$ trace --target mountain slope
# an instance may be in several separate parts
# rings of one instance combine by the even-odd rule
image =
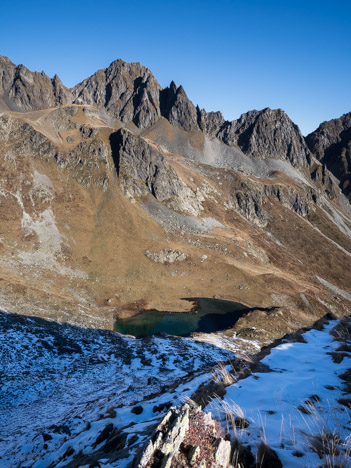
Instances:
[[[114,463],[114,466],[129,466],[134,455],[164,411],[172,404],[178,404],[185,398],[191,396],[195,389],[211,377],[211,369],[216,363],[233,357],[231,353],[206,344],[197,343],[192,340],[172,337],[155,337],[145,340],[137,340],[101,330],[88,330],[35,318],[29,318],[0,312],[0,364],[6,380],[2,378],[0,415],[3,423],[0,432],[1,467],[6,468],[17,466],[34,466],[39,463],[43,466],[82,466],[88,464],[81,461],[82,452],[90,461],[104,459],[103,464]]]
[[[228,432],[234,447],[241,448],[237,456],[253,453],[246,466],[255,467],[255,457],[260,458],[261,439],[275,452],[284,467],[315,466],[319,463],[337,462],[342,466],[348,466],[350,451],[348,423],[350,372],[350,321],[317,323],[315,328],[285,338],[267,350],[251,364],[227,351],[189,339],[166,336],[151,337],[137,340],[106,331],[83,329],[35,318],[28,318],[13,314],[0,313],[0,361],[3,372],[0,394],[2,403],[1,408],[0,448],[2,467],[9,468],[15,466],[75,467],[96,465],[120,467],[133,467],[133,459],[143,447],[160,445],[160,438],[152,437],[160,421],[164,419],[170,406],[179,406],[190,397],[198,404],[205,404],[205,413],[211,412],[222,425],[223,434]],[[219,441],[209,437],[202,445],[203,421],[196,419],[187,431],[185,419],[171,433],[167,432],[162,436],[172,449],[171,456],[177,457],[177,446],[170,445],[180,439],[186,445],[200,446],[200,460],[204,455],[202,450]],[[144,459],[149,460],[153,452],[146,450]],[[207,416],[203,423],[217,424]],[[266,459],[268,466],[274,465]]]
[[[342,315],[349,310],[351,246],[350,206],[337,187],[337,181],[309,151],[298,129],[282,110],[251,111],[232,123],[223,122],[220,113],[207,114],[193,106],[182,88],[173,84],[163,91],[149,70],[139,64],[128,64],[119,60],[75,87],[70,99],[81,103],[62,105],[46,102],[48,108],[26,112],[3,110],[0,114],[0,207],[1,305],[3,309],[88,326],[113,328],[116,317],[132,315],[143,309],[189,311],[192,305],[183,299],[217,297],[239,302],[252,308],[274,309],[270,313],[257,310],[239,321],[234,331],[257,327],[252,336],[263,343],[297,327],[307,324],[329,311]],[[153,262],[164,249],[180,252],[181,262]],[[33,98],[40,89],[39,74],[31,74],[33,88],[26,88],[33,106],[42,106]],[[9,77],[15,77],[15,66],[7,60],[2,60]]]

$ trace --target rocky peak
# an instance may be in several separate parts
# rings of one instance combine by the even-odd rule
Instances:
[[[306,137],[306,142],[310,150],[340,181],[340,187],[346,196],[351,200],[351,112],[327,122],[323,122],[317,129]]]
[[[1,56],[0,54],[0,68],[2,69],[4,67],[15,67],[15,66],[9,58],[5,56]]]
[[[280,109],[273,110],[269,108],[264,109],[260,111],[254,110],[248,112],[241,115],[239,119],[231,121],[225,121],[220,112],[208,112],[197,109],[199,126],[201,130],[207,133],[212,137],[216,137],[229,146],[239,146],[243,153],[256,159],[262,159],[271,158],[291,161],[289,162],[296,167],[302,167],[310,165],[311,161],[311,154],[298,127],[294,124],[284,111]]]
[[[28,68],[23,65],[16,66],[6,57],[0,56],[0,108],[18,111],[25,111],[37,110],[54,107],[67,104],[71,101],[69,90],[65,87],[57,76],[51,79],[43,72],[31,72]]]
[[[161,111],[162,116],[168,119],[171,124],[178,126],[187,131],[191,131],[199,128],[197,121],[197,111],[195,107],[188,97],[182,85],[177,88],[176,84],[172,81],[169,87],[162,90],[160,99]]]
[[[72,90],[75,104],[94,104],[105,108],[110,114],[124,122],[133,122],[138,128],[146,128],[153,124],[160,116],[159,94],[162,89],[149,69],[145,68],[139,63],[127,63],[120,59],[111,63],[109,67],[103,70],[100,70],[90,77],[77,85]]]
[[[281,109],[274,110],[267,108],[260,111],[255,110],[242,114],[240,118],[231,122],[225,120],[220,112],[208,112],[193,105],[182,86],[177,87],[173,80],[168,88],[162,89],[150,70],[138,63],[128,63],[120,59],[112,62],[108,68],[100,70],[70,90],[65,87],[57,75],[51,79],[44,73],[32,72],[23,65],[16,66],[6,57],[0,56],[0,110],[29,111],[65,105],[70,103],[93,105],[104,108],[112,116],[123,122],[133,122],[138,128],[143,129],[150,127],[163,115],[170,123],[187,131],[201,130],[212,138],[217,138],[227,145],[240,148],[244,154],[255,159],[275,158],[288,161],[297,168],[311,166],[311,149],[320,160],[328,159],[325,163],[342,182],[343,191],[348,191],[349,177],[344,178],[344,174],[349,172],[348,160],[350,140],[350,113],[329,123],[322,124],[320,128],[306,139],[309,149],[299,129]],[[341,155],[335,163],[329,161],[333,152]]]
[[[222,127],[226,122],[221,112],[217,111],[218,112],[207,112],[203,109],[200,109],[198,105],[196,109],[197,111],[197,120],[199,128],[213,138],[217,136],[217,134]]]
[[[338,118],[328,121],[323,122],[317,129],[306,137],[306,142],[312,151],[320,161],[325,157],[329,150],[330,146],[342,142],[349,141],[351,137],[351,112]]]
[[[291,120],[283,110],[279,109],[274,110],[267,108],[260,111],[254,110],[242,115],[238,120],[233,122],[223,129],[219,136],[222,137],[223,141],[230,145],[234,142],[241,148],[244,153],[256,159],[263,159],[270,158],[288,160],[296,167],[301,167],[309,165],[311,161],[311,156],[303,137],[299,129]]]

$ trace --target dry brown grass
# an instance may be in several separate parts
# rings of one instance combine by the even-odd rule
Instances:
[[[233,209],[225,208],[224,203],[229,195],[227,183],[229,171],[210,168],[206,171],[178,155],[175,163],[186,180],[193,177],[192,188],[208,183],[223,195],[217,202],[209,199],[204,203],[203,216],[214,216],[224,225],[223,229],[199,235],[175,231],[166,232],[137,204],[132,204],[120,192],[111,156],[105,169],[111,184],[106,192],[96,185],[85,189],[73,176],[72,170],[60,168],[54,160],[44,161],[36,157],[16,158],[16,168],[6,153],[1,142],[0,159],[1,173],[6,174],[2,181],[1,189],[23,194],[26,212],[34,218],[50,205],[55,215],[56,225],[64,239],[62,248],[65,266],[86,273],[87,279],[72,279],[64,275],[34,267],[23,267],[18,260],[19,253],[32,249],[33,239],[25,238],[21,223],[22,209],[14,197],[1,197],[1,207],[0,250],[1,256],[0,275],[4,280],[2,304],[9,310],[97,327],[112,328],[115,312],[138,301],[144,301],[147,308],[174,311],[187,311],[187,304],[180,297],[211,297],[216,295],[252,306],[271,307],[273,301],[281,302],[284,312],[281,317],[262,316],[259,312],[252,313],[252,322],[260,324],[263,339],[276,339],[289,331],[311,323],[326,312],[325,306],[318,302],[320,298],[329,302],[330,292],[315,281],[315,273],[331,282],[338,277],[341,287],[348,287],[350,278],[345,272],[351,271],[351,259],[337,251],[335,246],[315,231],[301,218],[275,201],[265,207],[270,212],[271,220],[267,229],[285,246],[280,246],[263,230],[249,223]],[[82,141],[78,128],[83,124],[99,129],[98,139],[109,145],[109,135],[116,129],[108,128],[98,117],[87,116],[78,105],[78,110],[72,120],[78,127],[58,132],[55,118],[60,112],[44,111],[12,117],[26,122],[47,136],[55,147],[67,151]],[[47,205],[31,203],[30,186],[34,169],[50,178],[55,190],[55,198]],[[183,265],[156,265],[144,256],[145,249],[158,250],[170,246],[190,254],[191,261]],[[166,124],[165,139],[178,138],[178,130],[162,121],[145,134],[155,142]],[[296,182],[281,174],[275,174],[275,182],[290,187]],[[194,146],[201,150],[203,134],[187,135]],[[242,174],[231,175],[237,187],[253,178]],[[299,298],[302,290],[308,298],[313,312],[305,309]],[[10,286],[23,283],[24,288],[13,293]],[[74,143],[68,143],[65,139],[68,135],[74,138]],[[207,257],[206,262],[200,262],[204,253]],[[139,312],[131,307],[131,314]],[[246,318],[241,326],[248,326]],[[85,313],[79,310],[83,303]]]

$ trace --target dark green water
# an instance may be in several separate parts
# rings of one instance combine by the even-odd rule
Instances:
[[[142,312],[136,316],[126,319],[121,319],[116,322],[115,329],[119,333],[132,335],[139,338],[162,332],[173,335],[182,336],[188,336],[193,332],[201,332],[208,333],[223,330],[235,324],[242,314],[252,310],[242,304],[234,302],[215,299],[199,298],[194,298],[198,304],[198,311],[195,313],[175,313],[155,311],[146,311]]]

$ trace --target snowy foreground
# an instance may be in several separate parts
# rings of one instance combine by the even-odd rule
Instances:
[[[84,466],[93,463],[86,455],[95,454],[92,459],[98,459],[100,466],[129,467],[135,453],[148,437],[149,430],[157,424],[170,405],[179,405],[203,383],[211,379],[211,369],[217,363],[234,357],[232,353],[210,345],[175,337],[156,337],[137,340],[106,331],[88,330],[35,318],[28,318],[13,314],[0,313],[0,452],[0,468]],[[113,441],[106,448],[106,439]]]
[[[0,313],[0,448],[1,468],[14,467],[73,467],[82,466],[129,467],[135,454],[147,441],[155,426],[162,418],[170,405],[179,405],[203,383],[208,383],[213,377],[213,369],[218,363],[233,360],[233,353],[205,343],[198,343],[193,340],[164,336],[136,340],[106,331],[87,330],[38,319]],[[214,398],[207,408],[227,426],[228,410],[237,418],[245,419],[249,424],[245,429],[229,427],[229,431],[245,445],[250,445],[254,456],[262,439],[278,454],[285,467],[319,467],[335,455],[313,451],[316,436],[324,436],[334,445],[344,466],[350,466],[347,451],[350,447],[350,411],[345,405],[348,370],[350,366],[350,341],[336,341],[330,333],[338,322],[332,321],[320,331],[312,330],[303,335],[305,342],[284,343],[273,349],[262,361],[261,370],[227,387],[223,399]]]
[[[210,411],[227,425],[233,437],[237,437],[242,444],[251,446],[253,454],[262,441],[277,453],[284,467],[309,467],[330,466],[351,467],[351,422],[350,399],[351,335],[341,327],[333,332],[340,341],[334,339],[330,333],[339,322],[331,321],[320,331],[313,329],[302,335],[305,342],[286,342],[272,349],[269,355],[261,361],[262,373],[258,372],[227,387],[224,399],[214,399],[205,410]],[[244,429],[233,427],[227,414],[248,422],[249,426]]]

